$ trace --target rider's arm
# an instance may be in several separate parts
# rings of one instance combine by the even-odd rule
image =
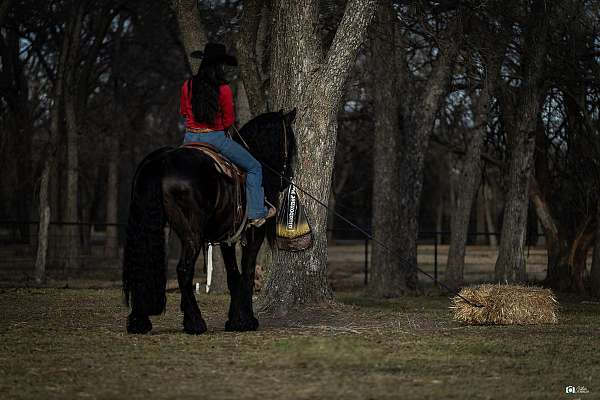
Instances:
[[[181,90],[180,101],[180,114],[183,116],[187,118],[188,117],[189,109],[189,105],[190,103],[189,98],[188,81],[185,81],[182,86]]]
[[[219,104],[221,112],[222,120],[222,126],[226,129],[233,125],[235,120],[235,116],[233,98],[233,94],[231,88],[227,85],[222,85],[220,88]]]

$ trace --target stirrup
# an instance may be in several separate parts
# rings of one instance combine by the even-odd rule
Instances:
[[[274,217],[276,214],[276,208],[269,204],[269,208],[265,217],[249,220],[248,224],[249,226],[253,226],[257,228],[261,227],[265,223],[267,219]]]

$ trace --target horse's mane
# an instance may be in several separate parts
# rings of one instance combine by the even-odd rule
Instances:
[[[270,166],[278,171],[282,171],[283,165],[283,152],[284,140],[287,140],[287,161],[288,167],[292,167],[296,157],[296,143],[293,129],[288,125],[285,132],[288,137],[284,138],[283,125],[286,121],[286,115],[281,112],[269,112],[261,114],[257,116],[248,122],[240,129],[240,133],[245,143],[248,145],[253,156],[262,163]],[[293,169],[289,168],[284,174],[291,179]]]

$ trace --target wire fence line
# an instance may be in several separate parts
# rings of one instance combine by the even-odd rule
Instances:
[[[121,264],[117,261],[122,257],[126,224],[122,223],[71,222],[58,221],[50,223],[48,235],[48,268],[60,268],[68,257],[76,257],[80,264],[88,268],[114,268]],[[14,269],[31,268],[35,259],[38,241],[38,221],[30,221],[0,220],[0,267]],[[352,262],[361,262],[364,286],[368,284],[372,254],[372,244],[369,238],[358,239],[350,229],[329,229],[332,248],[339,245],[362,246],[361,254],[355,254]],[[430,270],[436,283],[440,276],[441,258],[446,255],[447,249],[440,249],[448,243],[451,231],[421,231],[417,242],[419,246],[432,246],[426,252],[428,265],[433,266]],[[489,247],[490,237],[500,237],[497,232],[471,232],[467,235],[469,244],[478,244]],[[179,240],[170,240],[168,254],[170,260],[178,259],[179,255]],[[76,231],[78,250],[74,256],[72,252],[66,252],[73,243],[74,235],[72,228],[78,228]],[[538,234],[538,244],[542,244],[543,234]],[[481,238],[486,239],[485,243],[479,240]],[[110,230],[111,240],[107,237]]]

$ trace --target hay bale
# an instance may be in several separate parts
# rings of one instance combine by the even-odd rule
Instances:
[[[484,307],[474,307],[458,296],[454,296],[450,307],[453,311],[455,320],[472,325],[506,325],[517,324],[521,325],[549,323],[558,323],[557,314],[558,304],[552,291],[548,289],[515,285],[484,284],[465,288],[458,293],[468,300]]]

